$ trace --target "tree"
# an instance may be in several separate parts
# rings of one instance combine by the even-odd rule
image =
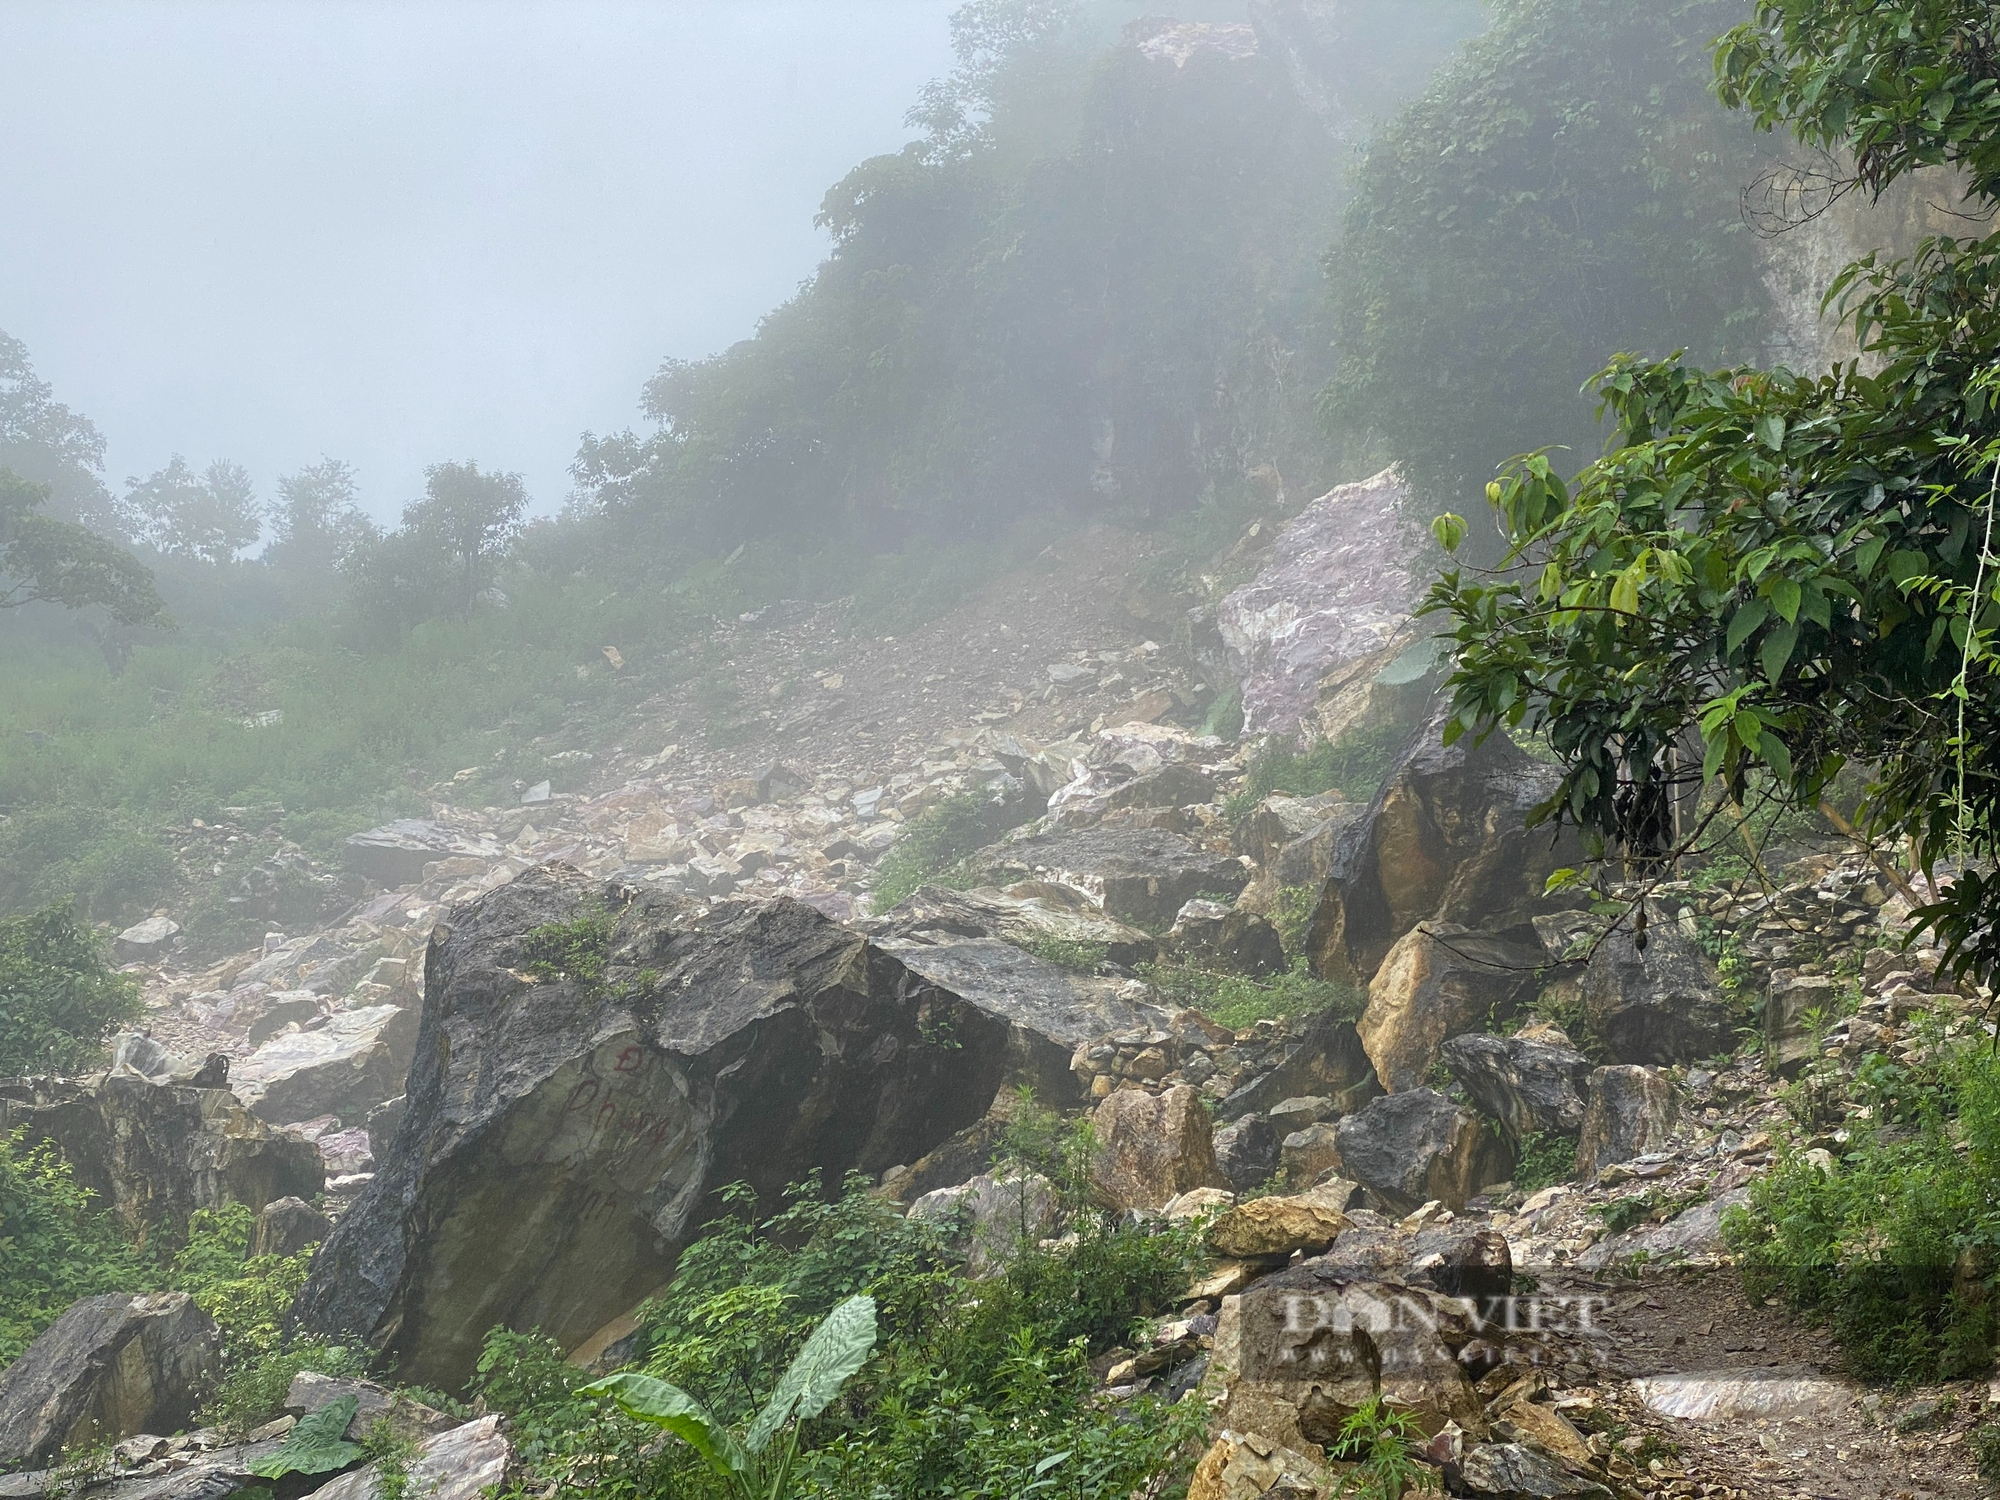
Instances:
[[[54,400],[51,386],[36,377],[24,344],[0,330],[0,465],[31,481],[47,486],[50,509],[55,518],[81,524],[108,536],[121,534],[117,507],[102,480],[105,439],[89,420]]]
[[[1741,215],[1741,190],[1755,156],[1755,132],[1713,99],[1704,49],[1743,11],[1739,0],[1499,0],[1488,32],[1467,43],[1420,97],[1369,141],[1327,270],[1333,294],[1335,372],[1326,392],[1326,413],[1335,426],[1372,433],[1427,500],[1456,507],[1509,455],[1535,443],[1568,446],[1585,459],[1603,439],[1579,388],[1614,349],[1696,349],[1705,360],[1741,359],[1754,350],[1765,299]]]
[[[434,464],[426,470],[426,497],[405,509],[404,530],[455,560],[458,577],[458,608],[461,616],[468,615],[483,585],[482,581],[494,554],[517,535],[528,498],[520,474],[482,473],[476,462]]]
[[[136,537],[165,555],[222,563],[231,561],[261,535],[261,510],[248,472],[239,465],[223,460],[213,461],[201,475],[194,474],[183,457],[175,453],[167,466],[144,479],[129,479],[124,505]]]
[[[136,982],[114,971],[106,961],[97,936],[66,906],[51,906],[36,913],[0,920],[0,1076],[20,1076],[40,1072],[70,1073],[89,1065],[98,1055],[109,1032],[141,1014]]]
[[[50,494],[47,486],[31,483],[0,467],[0,609],[45,602],[73,610],[101,605],[120,626],[153,623],[161,620],[164,608],[149,571],[118,545],[80,526],[38,513]]]
[[[273,564],[315,571],[343,568],[360,548],[380,538],[378,529],[359,508],[354,470],[341,459],[323,459],[277,481],[278,497],[266,513],[274,535],[263,556]]]
[[[1674,846],[1666,799],[1695,782],[1719,777],[1732,805],[1753,794],[1811,808],[1844,764],[1870,773],[1862,829],[1874,838],[1907,838],[1926,872],[1954,855],[1971,862],[1926,910],[1955,973],[1992,972],[2000,958],[2000,884],[1975,866],[1993,858],[2000,821],[2000,688],[1994,643],[2000,624],[2000,525],[2000,237],[1938,236],[1893,264],[1870,256],[1846,268],[1828,295],[1844,308],[1869,359],[1819,377],[1619,356],[1595,384],[1617,430],[1614,449],[1566,484],[1545,453],[1514,460],[1488,489],[1510,547],[1497,575],[1450,571],[1433,591],[1432,607],[1451,616],[1458,654],[1450,737],[1524,723],[1546,733],[1565,774],[1544,815],[1573,821],[1627,856],[1655,859]],[[1975,221],[2000,211],[2000,14],[1980,0],[1769,0],[1715,52],[1723,99],[1855,163],[1851,186],[1874,193],[1921,167],[1947,166],[1961,173]],[[1463,539],[1464,522],[1444,516],[1436,527],[1447,545]]]

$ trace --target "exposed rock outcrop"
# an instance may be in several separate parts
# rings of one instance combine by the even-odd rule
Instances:
[[[1402,520],[1410,490],[1394,468],[1319,496],[1279,532],[1270,562],[1252,582],[1223,599],[1216,618],[1236,679],[1242,684],[1245,730],[1250,734],[1297,733],[1329,698],[1342,700],[1331,717],[1312,726],[1333,737],[1368,710],[1371,683],[1413,639],[1410,616],[1424,588]]]
[[[999,886],[1030,880],[1050,880],[1073,886],[1099,903],[1105,913],[1120,920],[1158,927],[1168,926],[1185,902],[1203,895],[1232,899],[1247,882],[1248,872],[1238,860],[1213,853],[1181,835],[1158,829],[1098,827],[1080,831],[1040,834],[987,847],[971,857],[968,868],[977,880]]]
[[[323,1190],[325,1176],[320,1154],[312,1144],[276,1131],[247,1111],[227,1089],[154,1083],[133,1074],[115,1074],[93,1084],[45,1078],[0,1082],[0,1133],[25,1127],[29,1138],[53,1141],[73,1168],[77,1181],[117,1215],[129,1232],[145,1240],[162,1233],[169,1242],[178,1237],[193,1210],[239,1203],[256,1210],[283,1196],[310,1198]]]
[[[715,1210],[714,1189],[744,1179],[773,1207],[786,1185],[817,1171],[826,1184],[913,1160],[985,1111],[1007,1062],[1007,1022],[917,974],[892,954],[797,902],[708,907],[600,886],[561,866],[541,868],[463,908],[438,928],[428,962],[425,1008],[405,1121],[377,1176],[321,1249],[296,1309],[308,1330],[366,1337],[398,1376],[449,1387],[470,1372],[484,1328],[538,1327],[573,1348],[669,1279],[678,1252]],[[580,974],[536,966],[534,935],[601,911],[616,915],[604,952]]]
[[[1467,1034],[1448,1040],[1441,1050],[1442,1060],[1478,1106],[1497,1121],[1516,1144],[1539,1132],[1572,1132],[1580,1129],[1591,1066],[1587,1058],[1572,1049],[1525,1037],[1504,1038],[1489,1034]]]
[[[1108,961],[1127,968],[1156,958],[1159,944],[1150,934],[1105,915],[1075,888],[1050,882],[1029,882],[1004,891],[987,888],[960,891],[927,884],[882,917],[860,925],[883,941],[909,941],[941,946],[968,939],[998,939],[1019,945],[1064,944],[1080,948],[1102,948]]]
[[[1446,710],[1440,704],[1406,744],[1367,812],[1341,832],[1312,920],[1307,950],[1318,974],[1365,984],[1394,944],[1420,922],[1446,923],[1497,934],[1521,927],[1520,942],[1533,942],[1525,930],[1529,915],[1543,908],[1545,880],[1554,868],[1569,861],[1573,837],[1525,827],[1529,811],[1548,796],[1559,778],[1555,768],[1532,759],[1497,732],[1475,747],[1468,736],[1447,747],[1440,740]]]
[[[1667,1144],[1678,1117],[1678,1100],[1673,1085],[1661,1070],[1639,1065],[1598,1067],[1589,1077],[1589,1095],[1575,1160],[1575,1175],[1587,1180],[1609,1164],[1627,1161]]]
[[[0,1471],[50,1464],[67,1448],[114,1441],[142,1432],[172,1432],[189,1422],[204,1381],[215,1371],[220,1341],[216,1326],[187,1293],[104,1294],[76,1302],[0,1375]]]
[[[387,1005],[335,1012],[318,1028],[276,1035],[233,1068],[233,1085],[240,1099],[261,1118],[277,1123],[297,1122],[328,1114],[358,1121],[371,1107],[402,1093],[417,1034],[417,1016],[407,1008]]]
[[[1710,1057],[1727,1050],[1732,1041],[1731,1020],[1714,967],[1700,947],[1673,923],[1652,921],[1642,953],[1629,926],[1610,933],[1599,944],[1584,973],[1581,988],[1588,1024],[1612,1057],[1620,1063],[1664,1065]]]
[[[1506,1019],[1533,991],[1542,959],[1541,950],[1478,933],[1454,923],[1432,922],[1406,932],[1385,957],[1370,983],[1368,1004],[1357,1026],[1361,1041],[1383,1086],[1393,1093],[1421,1085],[1447,1040]]]
[[[1357,1113],[1340,1121],[1337,1128],[1342,1174],[1361,1184],[1382,1205],[1395,1213],[1408,1213],[1433,1199],[1454,1210],[1459,1208],[1488,1181],[1505,1177],[1505,1169],[1491,1137],[1476,1115],[1432,1090],[1420,1088],[1375,1099]]]

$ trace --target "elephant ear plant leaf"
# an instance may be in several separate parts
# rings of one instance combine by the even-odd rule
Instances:
[[[694,1398],[669,1382],[633,1373],[614,1375],[584,1388],[584,1394],[610,1397],[626,1414],[669,1431],[689,1444],[741,1500],[786,1500],[797,1450],[797,1422],[819,1415],[867,1360],[877,1341],[876,1304],[870,1296],[858,1295],[838,1305],[812,1334],[759,1414],[739,1438]],[[784,1443],[774,1449],[772,1440],[789,1424]]]
[[[347,1468],[364,1455],[362,1446],[346,1440],[345,1435],[358,1410],[359,1397],[346,1395],[299,1419],[278,1449],[250,1467],[252,1475],[276,1480],[289,1474],[316,1475]]]

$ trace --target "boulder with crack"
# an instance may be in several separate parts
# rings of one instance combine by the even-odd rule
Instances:
[[[1375,799],[1340,835],[1312,916],[1306,949],[1317,974],[1366,984],[1395,943],[1421,922],[1454,924],[1533,943],[1529,919],[1542,905],[1546,879],[1557,866],[1576,863],[1573,836],[1527,829],[1526,815],[1551,793],[1559,777],[1554,767],[1532,759],[1498,732],[1476,746],[1469,735],[1446,747],[1440,741],[1449,706],[1440,704],[1403,747]]]
[[[1540,1132],[1571,1133],[1580,1129],[1584,1113],[1584,1095],[1591,1069],[1590,1061],[1576,1050],[1521,1035],[1509,1038],[1474,1032],[1451,1039],[1440,1049],[1443,1062],[1478,1106],[1497,1121],[1517,1144]]]
[[[1382,1092],[1354,1022],[1327,1010],[1311,1018],[1304,1027],[1286,1042],[1277,1061],[1226,1095],[1215,1111],[1221,1120],[1234,1121],[1250,1113],[1266,1113],[1288,1099],[1306,1096],[1323,1097],[1329,1101],[1329,1113],[1351,1113]]]
[[[1731,1018],[1717,972],[1704,951],[1673,922],[1650,922],[1643,951],[1629,925],[1609,933],[1597,946],[1582,976],[1581,993],[1588,1024],[1612,1058],[1620,1063],[1664,1065],[1710,1057],[1728,1050],[1733,1038]]]
[[[1662,1147],[1670,1140],[1679,1115],[1678,1097],[1673,1085],[1661,1070],[1640,1065],[1598,1067],[1590,1074],[1588,1098],[1575,1159],[1575,1176],[1588,1180],[1607,1165],[1626,1161]]]
[[[1445,922],[1428,922],[1404,935],[1388,953],[1370,983],[1367,1006],[1357,1026],[1361,1041],[1383,1086],[1393,1093],[1420,1085],[1430,1071],[1446,1041],[1504,1018],[1533,993],[1543,957],[1539,945],[1532,948]]]
[[[320,1028],[276,1035],[232,1068],[234,1087],[247,1106],[261,1118],[280,1124],[326,1115],[360,1119],[369,1108],[401,1093],[419,1031],[415,1012],[398,1006],[373,1006],[333,1013]]]
[[[46,1078],[0,1082],[0,1134],[24,1128],[29,1139],[51,1141],[63,1152],[79,1183],[115,1214],[128,1233],[148,1242],[160,1235],[170,1244],[177,1240],[194,1210],[240,1204],[255,1210],[286,1196],[309,1198],[323,1190],[325,1174],[320,1154],[312,1144],[276,1131],[248,1111],[229,1090],[150,1081],[132,1074],[113,1074],[94,1084]]]
[[[1286,958],[1278,932],[1264,916],[1243,908],[1197,897],[1179,910],[1165,943],[1169,950],[1186,963],[1209,971],[1262,977],[1277,973],[1286,968]]]
[[[669,1280],[680,1250],[718,1210],[716,1188],[746,1180],[769,1210],[788,1186],[815,1172],[831,1192],[851,1170],[873,1175],[916,1158],[985,1111],[1007,1063],[1008,1022],[912,970],[901,959],[798,902],[728,903],[712,910],[663,894],[597,886],[575,871],[551,865],[452,911],[433,937],[423,1020],[404,1121],[378,1173],[320,1250],[295,1310],[306,1330],[366,1338],[399,1378],[450,1387],[471,1372],[485,1328],[538,1327],[574,1349]],[[544,935],[601,913],[613,922],[583,974],[547,964]]]
[[[217,1326],[184,1292],[138,1294],[114,1293],[79,1300],[42,1333],[20,1358],[0,1373],[0,1471],[53,1463],[65,1449],[118,1440],[143,1432],[174,1432],[189,1422],[206,1381],[215,1373],[220,1342]]]
[[[1158,928],[1168,926],[1185,902],[1202,895],[1232,900],[1247,882],[1248,872],[1239,860],[1204,849],[1185,837],[1159,829],[1105,828],[1039,834],[990,846],[975,853],[967,862],[972,875],[983,883],[1003,886],[1026,880],[1051,880],[1076,887],[1091,897],[1113,918]]]
[[[1407,1214],[1433,1199],[1456,1211],[1487,1182],[1504,1179],[1509,1167],[1504,1150],[1476,1115],[1430,1089],[1418,1088],[1378,1098],[1338,1123],[1337,1135],[1342,1174],[1360,1183],[1380,1203],[1394,1213]]]
[[[1403,519],[1410,489],[1394,467],[1363,481],[1338,487],[1313,501],[1279,532],[1268,563],[1253,581],[1224,598],[1216,618],[1234,676],[1241,685],[1246,733],[1297,733],[1311,720],[1331,738],[1368,711],[1373,681],[1414,639],[1411,615],[1425,587]]]
[[[1120,1089],[1105,1097],[1092,1116],[1093,1137],[1089,1173],[1091,1188],[1099,1200],[1114,1212],[1163,1210],[1172,1199],[1195,1188],[1229,1186],[1215,1160],[1208,1114],[1197,1091],[1183,1083],[1154,1096],[1141,1089]]]

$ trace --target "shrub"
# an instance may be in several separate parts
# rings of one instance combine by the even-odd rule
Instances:
[[[952,884],[954,867],[1018,821],[1018,810],[963,791],[930,808],[909,823],[904,833],[881,859],[875,884],[874,905],[877,911],[887,910],[930,881]]]
[[[0,920],[0,1076],[44,1072],[75,1072],[87,1067],[99,1056],[108,1033],[140,1014],[138,987],[132,980],[115,972],[104,958],[98,938],[65,906],[56,906],[26,916]]]
[[[1339,982],[1312,978],[1302,956],[1286,972],[1264,980],[1163,963],[1144,966],[1142,972],[1173,1005],[1198,1009],[1223,1026],[1240,1029],[1263,1019],[1285,1019],[1326,1011],[1357,1020],[1365,1003],[1365,995]]]
[[[1549,1131],[1534,1133],[1521,1142],[1514,1177],[1515,1187],[1528,1194],[1567,1180],[1573,1175],[1578,1138],[1577,1134]]]
[[[1266,740],[1249,762],[1242,785],[1227,801],[1224,812],[1234,822],[1246,817],[1264,797],[1277,793],[1307,797],[1337,790],[1352,798],[1371,798],[1386,776],[1411,727],[1401,719],[1388,719],[1348,731],[1336,742],[1320,737],[1303,746],[1277,736]]]
[[[127,1242],[110,1215],[92,1206],[91,1196],[76,1183],[71,1168],[51,1143],[29,1144],[22,1129],[0,1138],[0,1369],[11,1363],[76,1299],[108,1292],[145,1290],[155,1272],[151,1263]]]
[[[1751,1185],[1749,1204],[1729,1214],[1724,1227],[1753,1295],[1776,1296],[1826,1322],[1845,1348],[1851,1368],[1864,1379],[1900,1383],[1983,1374],[1990,1363],[1994,1329],[1990,1292],[2000,1232],[2000,1064],[1987,1044],[1952,1045],[1933,1033],[1930,1064],[1905,1067],[1872,1057],[1858,1070],[1854,1087],[1870,1114],[1849,1119],[1850,1141],[1830,1172],[1791,1146],[1782,1146],[1769,1173]]]

